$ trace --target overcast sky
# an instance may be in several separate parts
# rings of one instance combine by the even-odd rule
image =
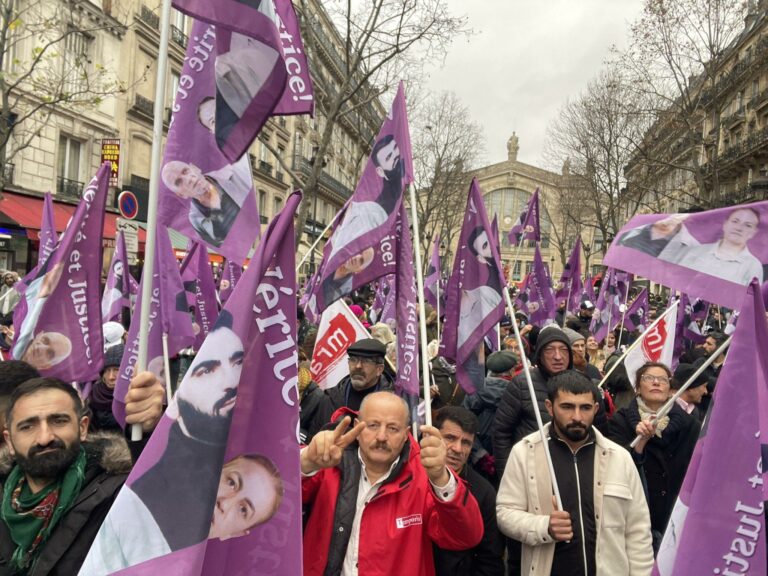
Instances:
[[[433,91],[452,90],[470,109],[473,119],[482,125],[486,139],[486,162],[492,164],[506,159],[506,142],[514,130],[521,141],[518,160],[545,168],[542,156],[547,125],[568,97],[578,95],[608,57],[610,45],[625,46],[630,23],[640,14],[642,0],[472,0],[446,0],[453,14],[466,14],[474,34],[470,39],[454,41],[444,67],[432,69],[427,85]]]

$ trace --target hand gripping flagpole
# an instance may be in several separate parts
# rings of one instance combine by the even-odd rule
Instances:
[[[677,305],[678,301],[676,301],[655,319],[640,336],[629,346],[627,348],[617,361],[612,365],[611,369],[607,372],[598,385],[598,387],[602,389],[608,378],[613,372],[623,361],[630,352],[640,345],[645,335],[653,329],[666,315],[672,307]]]
[[[411,217],[413,229],[413,238],[414,260],[416,271],[417,295],[419,306],[419,318],[421,349],[420,358],[422,365],[422,377],[425,406],[425,422],[428,427],[432,425],[431,412],[430,379],[427,349],[428,342],[427,341],[423,279],[423,275],[420,248],[420,235],[418,218],[416,208],[416,203],[415,188],[413,182],[409,186],[409,190],[411,210]],[[402,233],[407,234],[408,230],[403,230]]]
[[[654,421],[664,417],[670,412],[676,402],[682,395],[715,360],[730,346],[733,336],[731,334],[716,351],[712,353],[700,367],[695,371],[678,391],[660,408],[655,417]],[[638,434],[630,445],[630,448],[634,448],[644,436]]]
[[[518,325],[515,319],[515,312],[510,298],[508,289],[503,288],[504,296],[520,352],[523,369],[538,428],[541,438],[548,466],[553,491],[556,499],[558,510],[563,510],[563,506],[558,484],[552,461],[547,438],[539,407],[531,377],[529,364],[526,356],[524,352],[525,348],[523,344]]]
[[[161,5],[160,24],[160,34],[154,107],[153,140],[147,210],[147,238],[145,246],[145,259],[143,269],[143,278],[141,298],[142,303],[139,328],[139,345],[136,365],[137,371],[145,371],[147,364],[150,305],[152,292],[157,225],[157,210],[159,187],[160,166],[162,159],[163,123],[166,98],[166,81],[167,71],[171,0],[163,0]],[[136,441],[141,439],[142,435],[141,425],[134,423],[131,427],[131,440]]]

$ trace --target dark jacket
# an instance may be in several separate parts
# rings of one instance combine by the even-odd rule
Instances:
[[[490,376],[485,379],[484,387],[469,395],[465,396],[463,406],[476,414],[479,424],[476,437],[487,452],[493,455],[493,437],[496,412],[502,397],[510,382],[509,380],[494,376]]]
[[[465,465],[459,477],[466,481],[470,491],[476,500],[483,518],[484,532],[481,542],[474,548],[464,551],[450,551],[434,546],[435,572],[437,576],[504,576],[504,564],[502,560],[504,548],[504,540],[499,532],[496,520],[496,492],[492,485],[469,465]]]
[[[350,407],[357,412],[358,406],[349,406],[349,397],[352,389],[350,376],[346,376],[335,387],[329,388],[323,391],[326,397],[316,411],[312,421],[307,423],[309,429],[318,431],[331,421],[332,414],[341,407]],[[378,383],[365,391],[365,394],[378,391],[387,391],[394,392],[394,386],[391,380],[383,373]]]
[[[683,480],[697,440],[700,427],[696,420],[675,405],[669,414],[670,421],[661,438],[654,436],[647,444],[641,456],[628,446],[636,436],[636,428],[640,418],[636,399],[630,405],[617,411],[610,421],[607,434],[608,438],[630,450],[642,475],[644,474],[647,487],[652,529],[660,533],[664,532]]]
[[[325,393],[318,386],[313,380],[307,387],[301,398],[300,409],[300,432],[302,444],[309,444],[312,438],[322,427],[325,422],[321,422],[321,414],[330,414],[329,405],[330,401]]]
[[[451,364],[444,358],[438,356],[431,361],[431,373],[434,383],[438,386],[439,395],[432,396],[432,411],[437,410],[447,405],[461,405],[466,393],[457,382],[455,365]]]
[[[85,479],[80,494],[69,511],[60,521],[44,544],[34,568],[28,576],[71,576],[77,574],[112,503],[127,477],[131,467],[131,460],[127,445],[121,435],[107,433],[91,434],[84,444],[87,456]],[[0,519],[0,576],[11,576],[9,561],[15,549],[6,525]],[[9,452],[5,449],[0,452],[0,499],[3,493],[4,483],[13,465]]]

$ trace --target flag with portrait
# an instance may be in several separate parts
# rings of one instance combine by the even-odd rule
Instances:
[[[508,239],[511,245],[518,247],[523,240],[533,240],[537,242],[541,241],[540,234],[539,203],[539,189],[537,188],[530,198],[526,206],[519,216],[517,221],[510,231]]]
[[[116,246],[110,266],[101,302],[102,322],[117,321],[121,323],[126,310],[130,313],[138,293],[138,284],[130,272],[124,235],[121,230],[117,235]]]
[[[578,310],[580,305],[580,299],[582,291],[581,274],[581,238],[577,237],[576,241],[569,257],[566,263],[557,286],[555,297],[556,303],[566,302],[566,310],[571,311]]]
[[[528,322],[534,325],[541,326],[554,322],[557,307],[555,297],[552,290],[551,278],[540,253],[538,245],[535,249],[533,264],[531,271],[526,277],[522,287],[518,294],[515,304],[516,308],[528,317]]]

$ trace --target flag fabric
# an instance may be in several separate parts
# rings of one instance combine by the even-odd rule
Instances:
[[[360,339],[369,337],[367,330],[352,312],[343,300],[338,300],[324,310],[319,323],[317,337],[310,366],[313,381],[322,389],[334,388],[344,377],[349,375],[349,368],[347,360],[346,351],[350,345]]]
[[[192,363],[177,392],[104,520],[79,576],[101,576],[121,570],[124,575],[154,575],[160,573],[213,576],[236,574],[302,574],[301,482],[299,465],[297,373],[294,214],[301,197],[297,192],[289,197],[282,212],[270,223],[244,275]]]
[[[396,299],[396,280],[394,275],[390,274],[381,278],[379,282],[373,306],[372,307],[375,313],[376,321],[388,324],[394,330],[396,327],[395,311]]]
[[[138,293],[138,284],[130,273],[124,236],[122,232],[118,232],[116,246],[110,266],[101,302],[102,323],[115,320],[119,322],[122,321],[123,312],[126,308],[130,311]]]
[[[284,3],[290,0],[201,0],[173,0],[174,7],[200,21],[216,27],[200,47],[209,54],[216,52],[209,76],[215,82],[215,139],[219,149],[230,162],[234,162],[243,156],[282,98],[288,78],[283,52],[275,3]],[[194,42],[190,42],[187,60],[194,59],[196,55],[189,52]],[[285,104],[289,106],[293,99],[287,98]]]
[[[66,229],[47,259],[37,266],[15,286],[21,297],[14,311],[15,338],[12,349],[13,358],[26,361],[46,376],[59,378],[69,382],[94,380],[99,378],[103,362],[103,340],[100,310],[100,291],[103,250],[102,235],[110,169],[110,163],[105,163],[99,169],[96,175],[85,187],[79,204]]]
[[[745,288],[754,276],[761,285],[764,279],[764,267],[768,262],[768,234],[764,233],[768,220],[768,201],[690,214],[660,214],[634,216],[621,230],[607,252],[602,262],[609,266],[616,266],[665,285],[674,287],[692,298],[700,298],[733,309],[738,309],[742,302]]]
[[[180,84],[176,96],[160,175],[161,179],[158,206],[158,222],[214,249],[229,260],[243,263],[260,229],[260,223],[249,157],[246,153],[232,161],[217,148],[214,130],[218,131],[220,124],[215,107],[217,102],[216,72],[220,69],[217,47],[222,38],[233,36],[229,31],[215,29],[212,25],[196,21],[192,27]],[[233,3],[245,8],[242,3],[232,0],[228,2],[205,2],[211,6]]]
[[[557,304],[566,301],[566,310],[571,311],[577,310],[580,306],[580,300],[582,292],[581,275],[581,239],[578,237],[564,268],[557,286],[555,297]]]
[[[647,362],[661,362],[671,367],[673,363],[676,328],[676,319],[678,307],[678,302],[674,301],[672,305],[666,310],[662,318],[651,329],[647,330],[639,337],[640,341],[626,356],[624,362],[629,380],[633,387],[635,386],[635,377],[637,370]]]
[[[516,223],[509,232],[509,242],[514,246],[519,246],[522,240],[531,240],[540,241],[539,195],[539,190],[537,187],[525,208],[520,214]]]
[[[477,362],[477,354],[485,336],[504,315],[502,289],[504,282],[501,272],[500,258],[493,240],[491,228],[476,177],[471,183],[453,270],[446,289],[445,321],[441,345],[441,355],[455,361],[457,366],[457,380],[469,393],[474,392],[476,385],[461,367],[468,362]]]
[[[607,335],[621,320],[621,305],[625,303],[629,287],[632,281],[630,274],[611,268],[607,268],[603,276],[602,283],[590,326],[590,331],[598,341],[603,340]]]
[[[768,346],[768,328],[758,283],[754,282],[747,288],[744,300],[740,305],[741,318],[734,334],[726,362],[722,369],[707,418],[661,544],[653,574],[660,576],[679,574],[766,574],[766,550],[764,504],[767,496],[764,459],[768,456],[765,439],[768,428],[768,365],[765,354],[756,354],[754,350],[766,350]]]
[[[222,272],[218,288],[220,301],[224,305],[235,288],[243,272],[243,268],[238,264],[227,258],[224,263]]]
[[[173,356],[181,350],[192,346],[195,340],[195,336],[186,295],[167,229],[158,226],[156,237],[154,271],[149,281],[143,273],[139,286],[139,295],[144,282],[151,281],[152,285],[149,318],[149,328],[147,338],[147,369],[165,382],[165,372],[163,348],[163,333],[168,335],[168,356]],[[139,344],[139,328],[142,308],[146,303],[140,298],[137,303],[126,339],[126,344],[115,387],[112,408],[113,414],[121,426],[125,425],[125,399],[131,379],[136,374]]]
[[[376,278],[394,271],[395,246],[391,237],[400,213],[403,191],[413,180],[412,154],[407,119],[404,87],[401,83],[391,109],[381,128],[364,171],[356,189],[337,220],[334,230],[323,251],[323,260],[309,288],[306,313],[310,321],[315,322],[322,311],[332,302]]]
[[[437,308],[438,304],[438,297],[440,277],[440,264],[439,251],[440,239],[438,234],[435,238],[431,258],[425,274],[423,286],[425,291],[424,296],[426,301],[432,306]],[[440,306],[441,310],[445,307]]]
[[[279,0],[275,2],[281,51],[288,76],[286,86],[281,98],[273,112],[274,115],[284,115],[313,114],[315,102],[311,77],[296,12],[291,1]]]
[[[676,325],[676,334],[674,352],[674,361],[670,366],[674,369],[677,365],[679,359],[683,352],[688,348],[690,344],[700,344],[707,340],[705,336],[701,334],[700,328],[693,318],[693,305],[687,294],[680,294]]]
[[[596,301],[596,297],[595,295],[592,276],[587,274],[584,282],[582,286],[582,291],[579,300],[579,306],[583,303],[590,302],[594,305]]]
[[[39,237],[39,244],[38,265],[42,264],[51,254],[58,240],[55,224],[53,202],[51,193],[47,192],[44,197],[43,213]]]
[[[551,279],[537,246],[535,250],[532,271],[526,277],[515,303],[516,308],[526,314],[530,324],[541,326],[554,322],[557,307],[555,297],[553,293]]]
[[[406,206],[403,202],[400,207],[400,214],[396,224],[397,252],[396,258],[397,262],[395,280],[395,312],[397,329],[397,375],[395,381],[395,390],[406,396],[418,397],[419,389],[419,379],[418,358],[420,338],[419,316],[417,311],[418,295],[414,272],[415,268],[411,236]]]
[[[198,243],[194,243],[181,265],[180,272],[182,281],[187,297],[187,303],[194,311],[193,331],[195,335],[195,340],[193,346],[195,350],[199,350],[205,338],[215,324],[218,314],[215,283],[210,265],[206,247]]]
[[[637,330],[644,332],[648,322],[649,301],[647,288],[643,288],[626,311],[624,318],[624,326],[626,330],[631,332]]]

